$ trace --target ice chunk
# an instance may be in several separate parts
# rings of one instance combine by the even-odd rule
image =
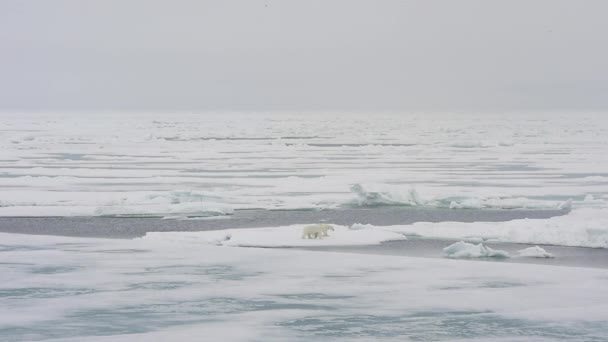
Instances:
[[[510,257],[508,252],[500,250],[495,250],[491,248],[485,246],[481,243],[476,245],[471,243],[461,241],[453,244],[443,249],[444,256],[450,258],[476,258],[487,257],[502,258],[506,258]]]
[[[355,223],[348,229],[353,230],[357,230],[370,229],[374,228],[374,226],[370,224],[367,224]]]
[[[558,209],[563,210],[571,210],[572,206],[572,199],[568,199],[568,200],[562,203],[558,206]]]
[[[521,219],[503,222],[439,222],[435,223],[427,222],[420,222],[409,225],[399,225],[382,227],[383,230],[388,230],[414,236],[454,240],[461,240],[475,237],[487,240],[515,243],[571,246],[608,248],[608,208],[576,208],[567,214],[546,219]]]
[[[518,251],[519,255],[523,257],[544,258],[554,258],[555,256],[542,248],[538,246],[533,246],[535,247],[531,247],[523,249]]]
[[[571,205],[571,200],[561,203],[556,201],[534,200],[523,197],[507,198],[497,198],[469,197],[450,201],[449,208],[452,209],[482,209],[486,208],[499,209],[535,209],[539,210],[544,209],[552,210],[557,209],[570,209]]]
[[[569,210],[572,204],[571,200],[564,202],[532,199],[524,197],[505,197],[474,195],[466,195],[450,193],[434,193],[432,197],[423,192],[423,197],[414,187],[394,186],[390,186],[386,184],[353,184],[350,189],[356,195],[356,199],[348,202],[350,204],[354,203],[359,206],[424,206],[441,208],[460,209],[482,209],[486,208],[501,209],[544,209],[553,210],[560,209]]]
[[[395,205],[414,206],[424,204],[415,189],[411,188],[404,192],[402,191],[396,191],[384,185],[376,185],[370,184],[366,185],[362,184],[353,184],[350,189],[357,195],[358,205],[363,206]]]

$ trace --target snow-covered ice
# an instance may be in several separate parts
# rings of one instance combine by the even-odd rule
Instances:
[[[481,258],[485,257],[496,258],[509,258],[510,256],[508,252],[500,250],[496,250],[483,245],[482,242],[476,245],[471,243],[461,241],[453,244],[443,249],[444,256],[448,258]]]
[[[197,242],[176,238],[180,233],[168,239],[111,240],[1,234],[0,335],[4,341],[190,341],[211,340],[234,341],[303,341],[318,340],[351,341],[385,340],[390,341],[417,340],[608,340],[608,270],[518,264],[305,251],[285,249],[263,249],[219,246]]]
[[[333,225],[335,230],[329,232],[329,236],[318,239],[302,239],[302,232],[304,225],[294,225],[283,227],[253,228],[197,232],[149,232],[141,239],[148,240],[159,240],[167,242],[172,241],[179,243],[206,244],[228,246],[253,247],[295,247],[328,246],[367,245],[378,244],[382,242],[403,240],[407,238],[403,234],[370,228],[353,230],[343,226]]]
[[[604,206],[608,190],[608,119],[602,114],[537,114],[532,117],[515,114],[383,114],[365,115],[330,113],[302,115],[298,113],[225,113],[189,114],[185,113],[140,115],[122,113],[85,116],[74,114],[35,114],[4,115],[0,123],[0,216],[94,216],[98,215],[195,216],[223,215],[237,209],[290,209],[388,205],[440,207],[454,209],[489,208],[558,209],[571,198],[573,208]]]
[[[518,251],[519,255],[523,257],[542,258],[554,258],[555,256],[551,253],[548,252],[544,249],[538,246],[532,246],[534,247],[529,247]]]
[[[553,217],[548,219],[521,219],[503,222],[441,222],[437,223],[419,222],[409,225],[383,226],[375,227],[376,229],[396,232],[409,236],[455,240],[503,242],[588,247],[601,248],[608,248],[608,208],[577,208],[565,215]]]
[[[366,224],[339,225],[324,239],[301,239],[302,225],[216,231],[151,233],[131,241],[0,234],[0,338],[9,341],[192,341],[207,340],[237,341],[502,340],[608,340],[608,271],[603,269],[472,261],[460,258],[500,258],[508,254],[483,245],[490,241],[608,248],[608,117],[602,114],[490,114],[313,114],[291,113],[123,114],[93,115],[5,115],[0,122],[0,216],[155,216],[170,225],[173,219],[225,219],[241,209],[336,209],[351,207],[373,210],[378,206],[428,207],[463,211],[492,209],[555,210],[564,215],[545,219],[498,222],[421,222],[409,225],[377,226]],[[412,237],[454,240],[442,259],[323,252],[280,248],[244,248],[370,245]],[[541,247],[522,250],[520,256],[549,256]]]

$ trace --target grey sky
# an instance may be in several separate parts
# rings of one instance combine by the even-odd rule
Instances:
[[[91,110],[283,110],[604,110],[608,109],[608,1],[570,0],[481,1],[301,0],[186,1],[116,0],[22,0],[0,0],[0,110]]]

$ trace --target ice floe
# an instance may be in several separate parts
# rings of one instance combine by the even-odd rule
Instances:
[[[173,241],[179,243],[209,244],[214,245],[238,247],[301,247],[324,246],[363,245],[371,245],[389,241],[403,240],[407,239],[403,234],[370,228],[362,227],[358,229],[351,229],[345,226],[333,225],[335,231],[330,231],[329,236],[317,239],[302,239],[302,232],[304,225],[293,225],[289,226],[261,228],[231,229],[215,231],[193,232],[149,232],[142,239],[149,240]]]
[[[471,243],[461,241],[453,244],[443,249],[444,256],[448,258],[481,258],[485,257],[494,258],[509,258],[510,256],[508,252],[500,250],[496,250],[489,247],[485,246],[481,243],[476,245]]]
[[[424,204],[423,200],[420,199],[415,189],[411,188],[403,192],[395,191],[391,191],[388,186],[355,184],[350,188],[352,192],[356,194],[357,198],[357,204],[361,206],[395,205],[414,206]]]
[[[554,258],[555,256],[551,253],[548,252],[544,249],[538,246],[533,246],[535,247],[529,247],[518,251],[519,255],[523,257],[542,258]]]
[[[571,210],[568,214],[547,219],[521,219],[503,222],[442,222],[436,223],[420,222],[409,225],[380,227],[375,228],[392,231],[411,236],[457,240],[479,241],[480,240],[487,241],[572,246],[608,248],[608,208],[580,208]]]

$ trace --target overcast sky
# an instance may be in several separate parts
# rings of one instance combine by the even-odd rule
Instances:
[[[302,110],[423,110],[427,111],[542,110],[608,110],[608,1],[570,0],[439,1],[373,0],[244,0],[240,1],[62,0],[0,0],[0,111],[113,111]]]

